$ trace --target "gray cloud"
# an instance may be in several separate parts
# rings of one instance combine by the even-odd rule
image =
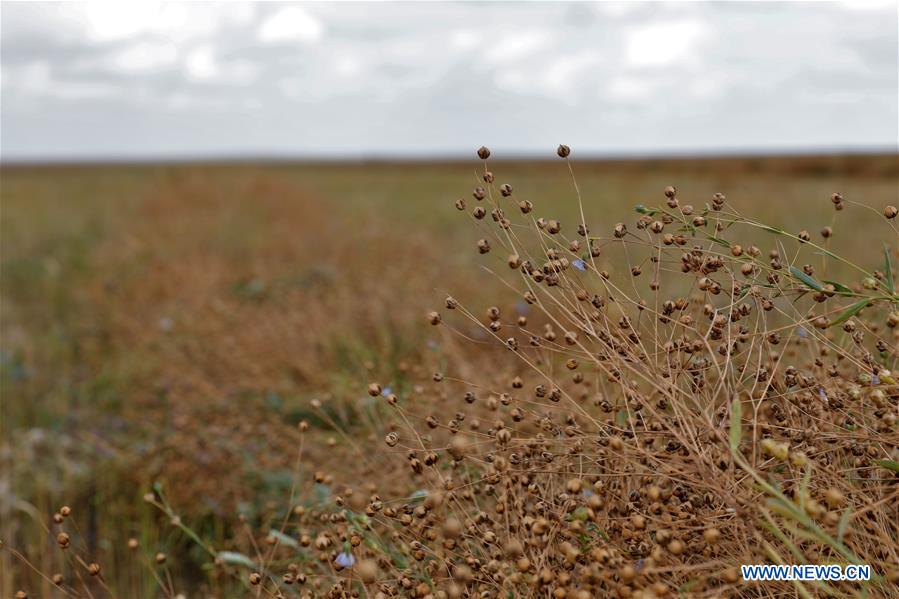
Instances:
[[[120,3],[2,4],[2,155],[3,159],[217,155],[319,155],[340,156],[458,154],[484,143],[507,153],[546,153],[561,140],[586,153],[825,148],[896,147],[898,120],[897,4],[821,3],[327,3],[210,3],[168,4]]]

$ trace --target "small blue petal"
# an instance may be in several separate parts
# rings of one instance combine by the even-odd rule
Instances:
[[[350,553],[344,552],[340,552],[335,559],[335,563],[340,566],[344,568],[348,568],[352,567],[355,563],[355,557]]]
[[[583,260],[579,259],[575,259],[572,264],[577,270],[581,271],[585,271],[586,269],[586,265]]]
[[[880,380],[878,375],[874,374],[872,377],[871,382],[872,386],[875,386],[880,384]]]
[[[819,387],[818,391],[819,397],[822,401],[827,402],[828,400],[824,389]]]
[[[798,333],[799,337],[804,338],[805,338],[809,335],[808,334],[807,330],[803,327],[799,327]]]
[[[382,396],[386,397],[392,393],[392,387],[388,385],[383,388],[381,394]]]

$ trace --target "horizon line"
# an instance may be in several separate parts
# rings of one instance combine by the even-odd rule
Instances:
[[[415,154],[388,151],[382,152],[339,153],[242,151],[215,153],[209,152],[185,152],[136,154],[132,155],[110,154],[23,156],[5,157],[0,150],[0,166],[100,165],[105,164],[130,165],[234,163],[405,163],[411,162],[432,163],[478,160],[474,149],[469,152],[426,151]],[[899,142],[895,145],[756,148],[723,148],[644,150],[597,150],[578,153],[572,149],[572,161],[620,161],[697,159],[770,158],[899,155]],[[503,154],[501,149],[490,156],[494,162],[533,161],[549,161],[557,159],[554,149],[546,153],[525,151]]]

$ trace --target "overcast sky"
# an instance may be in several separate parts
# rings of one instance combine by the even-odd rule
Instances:
[[[499,152],[547,155],[561,141],[583,154],[793,150],[896,148],[899,129],[898,2],[518,3],[232,3],[156,4],[119,1],[106,3],[2,3],[2,122],[0,151],[4,160],[210,156],[389,156],[466,155],[483,143]]]

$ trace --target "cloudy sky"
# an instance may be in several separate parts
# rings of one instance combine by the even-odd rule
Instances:
[[[467,155],[481,143],[505,153],[547,154],[561,141],[586,154],[896,148],[899,130],[898,0],[882,2],[532,3],[141,3],[117,2],[49,4],[2,2],[2,99],[0,149],[3,160],[166,157]]]

